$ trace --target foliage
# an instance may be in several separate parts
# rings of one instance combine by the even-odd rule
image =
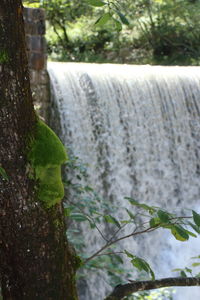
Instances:
[[[28,155],[28,159],[31,165],[30,176],[34,178],[38,181],[38,188],[37,193],[38,195],[38,199],[42,201],[47,208],[48,208],[57,203],[64,197],[64,189],[61,177],[61,166],[67,159],[67,157],[65,149],[61,142],[54,132],[42,121],[38,119],[36,127],[35,139],[31,143],[30,149]]]
[[[140,0],[134,1],[125,0],[127,1],[122,1],[119,13],[121,9],[125,11],[131,21],[131,28],[137,28],[137,35],[133,39],[136,48],[149,50],[152,55],[152,63],[175,64],[178,62],[183,64],[190,63],[195,59],[199,60],[200,50],[199,44],[200,38],[200,32],[199,27],[200,23],[198,15],[200,5],[198,1],[176,0]],[[114,5],[118,4],[118,1],[113,1]],[[110,1],[108,1],[106,4],[110,7]],[[121,19],[122,22],[125,16],[123,14]],[[130,23],[125,21],[124,24],[128,25]]]
[[[145,47],[152,48],[154,60],[158,62],[169,63],[173,64],[177,62],[188,63],[193,59],[198,59],[200,51],[199,44],[200,36],[198,11],[200,7],[198,1],[188,1],[184,0],[178,1],[167,0],[163,1],[139,1],[142,5],[142,10],[137,14],[137,24],[141,34],[139,38],[145,42]]]
[[[136,268],[142,276],[150,276],[154,281],[155,277],[154,272],[148,262],[125,249],[118,248],[116,244],[120,241],[125,239],[146,233],[162,228],[170,231],[174,238],[180,241],[186,241],[191,237],[196,237],[200,232],[200,215],[196,212],[192,210],[192,215],[188,216],[184,215],[180,216],[155,206],[151,206],[137,201],[129,197],[124,198],[129,202],[131,208],[121,208],[124,212],[123,216],[128,216],[121,219],[115,215],[119,215],[119,208],[107,203],[107,201],[103,200],[99,196],[88,183],[87,169],[80,161],[77,157],[73,157],[67,162],[68,174],[73,172],[72,178],[65,182],[68,193],[65,205],[65,213],[69,221],[69,238],[82,258],[83,262],[82,266],[86,269],[88,274],[93,271],[97,272],[102,269],[106,271],[110,278],[110,284],[115,286],[118,284],[122,284],[129,278],[131,281],[132,271],[124,268],[123,264],[125,256],[129,258],[133,268]],[[77,223],[83,222],[89,225],[89,228],[96,231],[104,243],[102,247],[89,257],[84,252],[84,240],[80,238],[80,226],[77,226]],[[132,227],[129,228],[130,233],[125,234],[123,230],[127,225]],[[104,224],[110,227],[109,234],[107,229],[104,235]],[[182,277],[184,270],[180,269]],[[190,269],[185,268],[187,273]],[[129,298],[132,299],[143,299],[141,298]],[[147,300],[152,298],[143,298]],[[189,230],[191,227],[192,231]]]
[[[104,5],[102,1],[93,1],[89,3],[86,0],[81,2],[76,0],[72,1],[56,0],[44,1],[33,1],[29,0],[24,2],[24,4],[33,7],[41,7],[45,8],[48,22],[47,25],[47,36],[49,57],[54,60],[65,61],[75,61],[98,62],[112,61],[114,59],[109,57],[113,52],[115,56],[118,56],[119,46],[119,32],[122,28],[122,24],[128,24],[128,21],[119,8],[114,2],[108,2]],[[102,4],[104,11],[92,8],[91,3],[95,4],[97,2]],[[123,42],[127,44],[127,40]]]
[[[85,252],[85,242],[83,238],[80,238],[81,234],[81,229],[79,225],[83,222],[88,224],[89,228],[86,229],[96,231],[99,233],[102,240],[105,238],[100,235],[102,234],[100,228],[106,219],[102,212],[108,212],[106,213],[116,212],[118,208],[113,205],[108,204],[108,202],[100,197],[88,183],[87,166],[82,163],[78,157],[73,157],[71,156],[67,163],[66,173],[71,174],[71,179],[69,177],[65,181],[66,192],[65,207],[64,211],[67,218],[68,226],[68,230],[67,232],[68,238],[75,248],[78,254],[84,261],[89,256]],[[88,261],[88,263],[84,265],[85,272],[79,271],[78,278],[90,276],[91,273],[97,273],[103,269],[108,275],[110,284],[114,286],[123,282],[123,276],[130,277],[129,270],[126,270],[123,266],[123,260],[120,254],[115,253],[115,247],[112,247],[111,251],[112,255],[105,255],[95,256],[93,260]],[[109,217],[108,219],[108,225],[109,223]]]
[[[46,12],[47,24],[47,31],[48,51],[52,56],[52,57],[56,56],[60,60],[81,60],[83,51],[89,51],[94,43],[92,40],[89,40],[89,45],[88,45],[86,33],[88,29],[84,30],[85,34],[83,34],[86,40],[80,38],[82,35],[72,38],[71,36],[71,32],[73,33],[74,24],[77,23],[78,27],[79,19],[83,16],[83,22],[82,27],[85,27],[84,20],[91,14],[91,10],[85,2],[76,0],[72,1],[68,0],[67,1],[61,0],[44,0],[42,1],[36,1],[38,7],[44,8]],[[29,3],[33,1],[26,1],[26,6]],[[96,40],[101,37],[99,35]],[[78,28],[77,26],[76,30],[77,32]],[[97,42],[99,45],[99,40]],[[32,5],[32,3],[28,5]],[[104,38],[103,36],[102,42]]]
[[[199,13],[200,5],[199,1],[179,0],[138,0],[134,1],[130,0],[114,1],[89,0],[81,1],[76,0],[72,1],[54,0],[32,1],[30,0],[25,2],[35,6],[37,5],[46,9],[47,13],[48,24],[47,28],[48,48],[49,53],[53,59],[92,62],[142,63],[163,64],[198,64],[200,53],[200,24]]]
[[[104,11],[96,21],[95,24],[97,24],[101,26],[105,24],[109,21],[111,20],[115,26],[118,31],[121,31],[122,29],[122,24],[129,25],[129,22],[125,15],[121,12],[121,8],[119,2],[117,1],[111,1],[91,0],[86,0],[86,2],[93,6],[98,7],[104,7],[106,11]]]
[[[112,32],[109,28],[108,23],[106,28],[93,28],[93,21],[84,16],[83,15],[75,24],[71,24],[68,29],[68,33],[70,44],[71,49],[65,50],[52,29],[48,31],[49,37],[48,49],[49,49],[51,59],[55,59],[61,61],[73,61],[100,62],[104,61],[107,52],[106,48],[108,44],[117,36],[116,32]]]
[[[28,1],[24,0],[23,3],[23,5],[28,7],[35,8],[39,8],[40,6],[40,1],[35,0],[37,1],[33,0],[26,0]]]

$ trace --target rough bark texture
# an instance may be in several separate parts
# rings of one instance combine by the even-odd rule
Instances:
[[[0,0],[0,7],[0,166],[4,168],[10,180],[3,179],[0,175],[0,280],[4,300],[29,300],[36,299],[40,300],[50,299],[54,300],[77,299],[74,281],[74,270],[75,260],[68,245],[65,235],[65,224],[61,205],[57,205],[50,209],[44,209],[37,200],[34,191],[35,182],[29,179],[26,158],[27,149],[30,139],[34,137],[34,130],[36,119],[32,104],[26,55],[25,50],[24,27],[22,15],[23,8],[20,0]]]
[[[146,290],[162,288],[162,287],[181,286],[199,286],[200,284],[200,278],[189,277],[187,278],[175,277],[177,278],[166,278],[158,280],[142,281],[137,281],[130,283],[116,286],[111,294],[103,300],[118,300],[125,299],[123,298],[137,292]]]

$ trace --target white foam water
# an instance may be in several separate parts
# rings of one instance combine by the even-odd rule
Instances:
[[[174,211],[181,210],[181,208],[192,208],[198,211],[200,204],[200,67],[170,67],[72,63],[49,63],[48,67],[52,88],[52,105],[59,115],[58,125],[60,129],[60,135],[66,147],[70,147],[73,154],[89,165],[89,181],[98,193],[109,201],[114,201],[116,205],[124,207],[128,205],[123,196],[128,196],[151,205],[156,205]],[[156,235],[150,234],[141,239],[136,239],[125,240],[123,244],[125,248],[145,258],[151,263],[159,277],[175,276],[170,272],[172,268],[184,267],[191,264],[190,257],[198,255],[200,243],[199,238],[184,244],[175,240],[171,235],[161,229]],[[102,300],[109,288],[105,281],[100,282],[99,277],[93,276],[89,280],[80,298],[84,300]],[[177,293],[176,300],[189,300],[192,294],[193,300],[199,299],[199,288],[180,288]],[[84,232],[86,243],[90,245],[87,251],[93,253],[102,244],[96,240],[91,241],[91,233]]]

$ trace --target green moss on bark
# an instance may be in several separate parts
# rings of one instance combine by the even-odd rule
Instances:
[[[37,196],[39,200],[43,203],[46,208],[49,208],[57,203],[61,201],[64,196],[64,187],[62,182],[61,173],[61,165],[67,161],[67,156],[66,151],[63,145],[60,140],[54,132],[42,121],[38,119],[36,126],[35,140],[32,143],[31,148],[28,154],[28,159],[31,165],[31,171],[33,178],[38,181],[38,185]]]
[[[9,57],[7,52],[4,50],[0,50],[0,64],[7,63],[9,61]]]

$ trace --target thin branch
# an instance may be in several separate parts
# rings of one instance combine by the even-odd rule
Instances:
[[[53,25],[53,29],[57,36],[60,42],[63,47],[64,49],[65,47],[65,43],[64,43],[62,38],[57,30],[55,25],[53,23],[52,27]]]
[[[99,256],[100,253],[112,245],[120,241],[128,238],[134,236],[145,233],[154,231],[155,230],[161,227],[161,223],[153,227],[149,227],[143,230],[139,231],[136,232],[136,229],[131,233],[127,235],[121,237],[114,240],[113,241],[113,237],[101,248],[96,252],[85,260],[84,263],[85,264],[94,258],[94,257]],[[176,217],[178,218],[173,218],[176,220],[182,218],[182,219],[187,218],[191,218],[189,217]],[[120,229],[116,232],[118,233]]]
[[[105,241],[108,241],[99,228],[96,224],[92,218],[92,221],[95,227],[101,236]]]
[[[116,286],[110,295],[103,300],[120,300],[127,296],[128,296],[136,292],[141,291],[153,289],[156,289],[164,287],[179,286],[200,286],[200,278],[191,277],[183,278],[179,277],[176,277],[172,278],[166,278],[158,280],[141,281],[137,281],[130,283],[125,284]]]
[[[127,238],[141,234],[154,231],[155,230],[159,228],[161,226],[156,226],[154,227],[150,227],[141,231],[135,232],[135,231],[130,234],[127,235],[119,238],[113,241],[112,244],[116,243]]]
[[[126,225],[127,227],[127,224],[128,223],[124,224],[117,230],[116,231],[108,241],[109,242],[111,242],[118,234],[121,230],[125,228]],[[136,223],[135,225],[135,229],[134,229],[132,234],[136,232],[136,230],[144,226],[143,225],[142,223],[140,226],[136,226]],[[136,217],[141,214],[138,213],[134,216]]]
[[[85,260],[83,263],[85,264],[89,262],[91,260],[98,255],[107,248],[116,243],[124,239],[141,234],[153,231],[157,229],[156,225],[154,228],[150,227],[142,231],[134,232],[132,232],[132,233],[117,239],[113,241],[111,241],[107,243],[101,248],[96,252]]]
[[[114,232],[112,236],[108,241],[109,242],[111,242],[114,238],[114,237],[118,235],[119,232],[123,229],[124,229],[127,224],[123,224],[119,229]]]

